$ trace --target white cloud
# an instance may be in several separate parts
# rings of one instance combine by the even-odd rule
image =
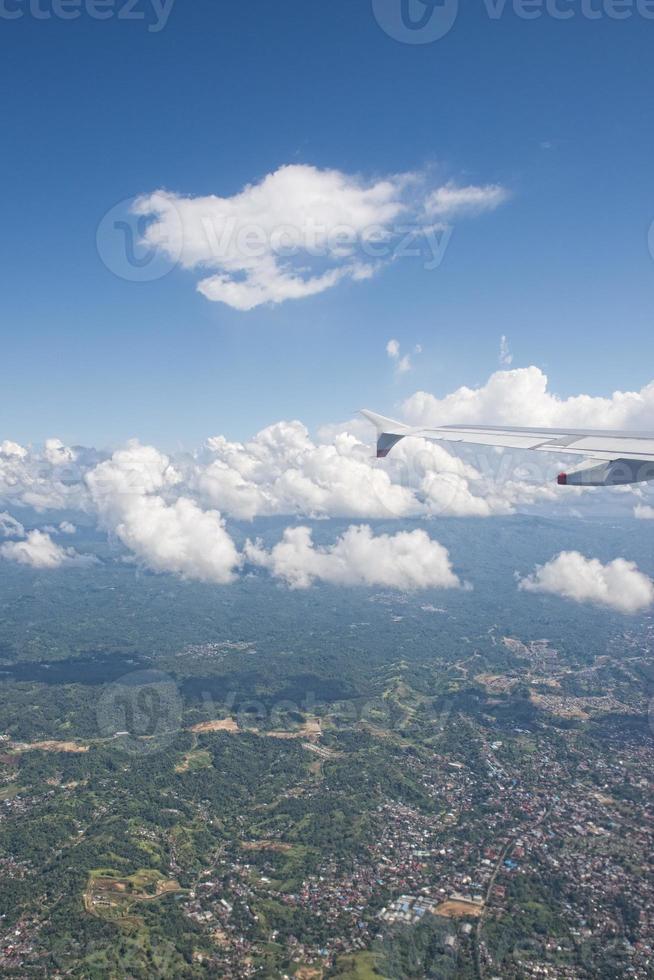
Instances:
[[[0,456],[10,457],[25,458],[28,454],[28,450],[17,443],[9,440],[4,440],[0,445]]]
[[[229,515],[249,520],[259,515],[286,514],[315,517],[396,518],[444,514],[455,516],[485,516],[510,513],[518,503],[557,499],[556,485],[525,484],[510,472],[508,477],[487,477],[437,443],[415,438],[400,442],[384,462],[373,459],[373,433],[369,424],[356,422],[322,430],[323,443],[315,444],[301,422],[284,422],[268,427],[247,443],[232,443],[221,436],[209,439],[210,458],[198,463],[190,482],[203,501]]]
[[[208,299],[222,302],[240,310],[249,310],[265,303],[278,303],[321,293],[347,277],[354,279],[368,278],[374,266],[359,254],[361,241],[387,239],[390,224],[407,209],[402,197],[409,179],[408,175],[367,182],[334,170],[321,170],[311,166],[288,165],[272,173],[232,197],[183,197],[162,190],[139,199],[134,207],[138,214],[156,219],[146,229],[145,241],[178,260],[185,269],[214,270],[197,284],[199,291]]]
[[[425,214],[486,210],[501,203],[503,192],[498,186],[457,188],[449,184],[428,196],[423,187],[424,181],[415,174],[401,174],[371,181],[335,170],[323,170],[307,165],[286,165],[230,197],[186,197],[162,190],[140,197],[133,206],[136,214],[151,220],[144,234],[144,244],[160,249],[185,269],[211,272],[199,281],[197,289],[208,299],[245,311],[267,303],[275,304],[321,293],[347,278],[355,280],[367,279],[393,256],[393,243],[406,235],[406,222],[413,222],[423,234],[435,229],[425,219]],[[400,217],[404,227],[395,226]]]
[[[265,551],[260,542],[246,542],[245,553],[247,559],[253,563],[269,569],[274,576],[282,579],[292,588],[307,588],[316,581],[345,586],[378,586],[403,590],[434,588],[460,588],[462,583],[453,571],[447,550],[421,530],[374,536],[369,525],[351,526],[330,547],[318,547],[313,543],[311,531],[308,527],[287,528],[281,541],[274,546],[270,552]]]
[[[8,513],[3,511],[0,515],[0,535],[4,537],[23,537],[25,533],[23,525]]]
[[[93,557],[80,555],[71,548],[65,549],[53,542],[49,534],[38,530],[29,531],[24,540],[8,542],[0,545],[0,557],[39,569],[54,569],[66,564],[87,564],[94,561]]]
[[[396,365],[396,370],[398,374],[402,374],[410,372],[413,366],[410,354],[401,355],[401,349],[399,341],[395,339],[390,339],[386,346],[386,352],[388,356]],[[414,354],[419,354],[423,351],[421,345],[416,345],[414,349]]]
[[[43,451],[27,449],[14,442],[6,441],[0,444],[0,501],[4,500],[41,511],[52,509],[82,509],[84,505],[84,489],[79,479],[79,468],[72,466],[76,454],[57,439],[47,440]],[[63,464],[69,464],[67,470],[63,469]]]
[[[239,557],[224,524],[224,518],[249,519],[272,514],[311,518],[341,517],[356,520],[428,517],[438,515],[481,517],[511,513],[518,508],[547,507],[564,513],[597,505],[645,518],[653,508],[652,487],[593,490],[571,487],[563,495],[555,482],[556,470],[567,465],[548,454],[503,452],[468,447],[461,450],[415,438],[401,441],[386,460],[374,460],[374,433],[370,424],[360,419],[325,427],[314,440],[300,421],[277,422],[243,443],[215,435],[200,452],[169,458],[155,448],[133,443],[106,459],[89,449],[69,450],[57,439],[43,449],[22,447],[6,442],[0,450],[0,509],[16,513],[16,507],[33,507],[40,511],[66,511],[52,519],[52,536],[72,530],[60,520],[81,512],[115,534],[145,566],[218,581],[228,580],[238,566]],[[618,392],[606,399],[582,395],[563,399],[549,390],[546,376],[536,367],[497,372],[478,388],[462,388],[442,397],[420,391],[403,404],[409,421],[428,425],[451,422],[470,422],[638,429],[654,429],[654,382],[635,392]],[[175,541],[180,554],[177,560],[165,541]],[[201,526],[206,541],[193,531]]]
[[[264,514],[295,514],[314,517],[344,516],[349,517],[411,516],[422,509],[411,488],[393,482],[387,468],[373,465],[371,448],[346,432],[335,433],[332,444],[320,445],[314,443],[303,425],[298,421],[278,423],[267,428],[246,444],[230,442],[223,437],[209,439],[210,462],[196,471],[195,487],[208,503],[234,516],[247,519]]]
[[[634,516],[638,519],[654,519],[654,507],[647,505],[641,504],[637,504],[634,509]]]
[[[138,559],[155,571],[176,573],[184,577],[225,584],[233,580],[240,557],[219,513],[214,510],[203,511],[194,500],[179,495],[170,503],[161,495],[180,482],[180,476],[167,457],[153,447],[143,446],[134,441],[89,472],[86,480],[101,520]]]
[[[605,606],[626,614],[639,612],[649,608],[654,602],[654,582],[637,568],[635,563],[619,558],[604,565],[598,559],[590,559],[575,551],[561,553],[545,565],[537,566],[533,574],[519,581],[519,589],[526,591],[554,594],[579,602],[589,602]]]
[[[162,572],[173,572],[185,577],[223,584],[233,581],[235,570],[239,563],[238,553],[219,513],[215,511],[204,511],[190,498],[180,497],[169,505],[159,496],[145,496],[134,501],[125,510],[114,530],[122,542],[151,569]]]
[[[445,185],[434,190],[427,199],[425,207],[429,216],[450,219],[457,215],[469,213],[477,213],[494,210],[506,201],[509,195],[505,188],[498,184],[457,186],[454,182],[450,182]]]
[[[548,390],[548,378],[537,366],[522,368],[494,373],[485,384],[477,388],[462,387],[441,398],[422,391],[417,392],[404,403],[404,412],[407,419],[415,425],[434,425],[452,423],[477,423],[590,428],[654,429],[654,381],[637,391],[631,392],[616,391],[609,397],[599,397],[582,394],[563,398]]]
[[[44,451],[45,459],[53,466],[62,466],[74,462],[76,458],[76,454],[70,447],[66,447],[58,438],[51,438],[46,440]]]
[[[508,339],[505,335],[502,335],[500,339],[499,362],[504,367],[510,367],[513,361],[513,356],[510,350]]]
[[[48,525],[41,529],[51,534],[75,534],[77,529],[75,525],[67,521],[61,521],[58,526]]]

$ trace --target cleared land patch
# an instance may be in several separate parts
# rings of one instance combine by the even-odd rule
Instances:
[[[113,921],[119,920],[126,925],[140,925],[140,918],[129,914],[132,905],[138,902],[153,901],[172,893],[183,891],[177,879],[166,878],[157,870],[143,869],[130,876],[120,876],[118,872],[107,869],[99,869],[91,872],[83,896],[85,910],[96,917]]]
[[[436,915],[438,915],[450,918],[477,917],[481,916],[485,905],[481,902],[471,902],[463,900],[453,899],[445,901],[438,905],[434,911]]]
[[[226,718],[224,719],[214,720],[197,723],[190,728],[190,731],[198,733],[206,733],[224,731],[237,734],[240,730],[238,725],[233,718]]]
[[[212,757],[208,751],[199,749],[195,749],[187,752],[183,759],[175,768],[175,772],[179,774],[200,769],[211,768],[212,764]]]
[[[313,718],[305,721],[300,728],[289,730],[274,730],[266,732],[257,732],[259,734],[274,738],[283,739],[316,738],[322,734],[321,723],[319,719]]]
[[[49,752],[59,752],[75,754],[85,753],[89,751],[89,745],[84,744],[71,741],[64,741],[49,740],[27,743],[14,743],[13,747],[15,751],[22,753],[23,752],[38,750]]]

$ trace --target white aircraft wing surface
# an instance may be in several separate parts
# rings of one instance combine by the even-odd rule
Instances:
[[[437,427],[412,427],[363,409],[361,413],[376,426],[378,435],[377,446],[377,458],[384,458],[400,439],[410,436],[439,441],[461,443],[582,456],[602,465],[569,474],[560,474],[560,484],[610,485],[640,482],[654,479],[654,432],[603,430],[581,430],[502,426],[452,425]]]

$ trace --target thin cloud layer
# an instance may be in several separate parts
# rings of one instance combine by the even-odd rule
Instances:
[[[510,349],[508,338],[503,334],[500,339],[499,358],[500,365],[507,368],[510,367],[513,361],[513,356]]]
[[[575,551],[561,553],[545,565],[537,566],[533,574],[519,580],[519,588],[524,591],[556,595],[581,603],[592,603],[610,608],[626,614],[633,614],[650,608],[654,602],[654,582],[637,568],[636,563],[620,558],[603,565],[598,559],[588,558]]]
[[[413,366],[410,353],[402,354],[400,344],[396,339],[390,339],[386,345],[386,351],[387,355],[395,364],[395,369],[398,375],[406,374],[412,370]],[[420,354],[423,348],[417,344],[413,349],[413,354]]]
[[[404,591],[431,588],[458,589],[463,585],[452,569],[448,551],[424,531],[420,530],[375,536],[368,525],[352,526],[329,547],[318,547],[313,543],[311,530],[307,527],[286,528],[281,541],[267,552],[259,542],[246,542],[245,556],[252,563],[270,570],[272,575],[283,580],[292,589],[306,589],[316,581],[345,586],[380,586]]]
[[[25,533],[23,525],[11,515],[5,511],[0,514],[0,536],[5,537],[23,537]]]
[[[453,184],[430,191],[419,176],[407,173],[374,180],[307,165],[286,165],[230,197],[211,196],[191,197],[160,190],[137,199],[133,212],[149,220],[142,243],[160,251],[187,270],[210,271],[199,280],[197,288],[208,300],[222,302],[240,311],[323,293],[345,279],[367,279],[394,257],[396,243],[402,238],[405,252],[407,231],[418,237],[444,231],[433,223],[434,217],[471,213],[496,207],[506,198],[506,192],[498,186],[456,188]],[[431,261],[437,263],[441,245],[433,242]]]
[[[472,214],[494,210],[507,201],[509,196],[507,189],[497,184],[492,184],[480,186],[474,185],[460,186],[453,182],[447,184],[434,190],[428,197],[425,203],[426,210],[429,216],[449,219],[462,214]]]

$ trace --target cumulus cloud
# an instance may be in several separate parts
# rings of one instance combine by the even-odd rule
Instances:
[[[247,443],[230,442],[221,436],[210,439],[208,445],[210,456],[208,464],[198,469],[195,479],[197,489],[208,503],[237,517],[248,519],[258,515],[295,514],[313,517],[345,516],[362,517],[412,516],[421,509],[412,489],[399,483],[394,483],[387,469],[373,465],[371,447],[347,432],[336,433],[331,444],[315,444],[305,426],[296,421],[279,423],[268,427]]]
[[[64,445],[58,438],[51,438],[46,440],[44,451],[44,457],[51,465],[56,467],[68,464],[75,461],[76,455],[73,449]]]
[[[154,448],[132,441],[126,449],[115,452],[111,458],[99,464],[86,475],[86,481],[102,522],[144,565],[155,571],[175,573],[185,577],[218,583],[227,583],[233,580],[240,557],[219,513],[214,510],[204,510],[193,500],[181,494],[170,502],[163,495],[182,479],[166,456]]]
[[[548,377],[537,367],[531,367],[495,372],[484,385],[474,388],[464,386],[441,398],[423,391],[417,392],[404,402],[404,415],[414,425],[435,425],[451,423],[510,424],[531,426],[586,428],[654,429],[654,381],[637,391],[631,392],[616,391],[609,397],[598,397],[583,394],[562,398],[548,389]]]
[[[285,515],[313,519],[335,517],[357,520],[430,517],[448,515],[483,518],[528,507],[591,509],[594,500],[643,519],[653,516],[651,487],[595,490],[571,487],[563,495],[553,479],[562,466],[555,456],[466,448],[458,455],[448,446],[416,438],[401,441],[386,460],[374,460],[374,430],[362,419],[324,427],[314,439],[300,421],[277,422],[242,443],[216,434],[199,452],[170,458],[154,447],[131,443],[108,458],[92,450],[66,447],[59,439],[27,449],[9,441],[0,444],[0,508],[15,513],[20,506],[61,513],[40,531],[54,535],[73,532],[67,519],[80,512],[117,537],[139,562],[150,568],[211,581],[230,581],[242,561],[224,523],[226,518],[249,520],[260,516]],[[479,388],[462,388],[442,397],[420,391],[403,405],[407,419],[418,424],[473,422],[638,429],[654,427],[654,383],[636,392],[618,392],[607,399],[581,395],[563,399],[549,390],[546,376],[536,367],[496,372]],[[24,537],[18,520],[0,518],[0,537]],[[389,354],[395,361],[403,356],[398,340],[389,341]]]
[[[401,174],[373,180],[307,165],[286,165],[230,197],[217,196],[187,197],[162,190],[140,197],[134,204],[135,213],[149,220],[142,243],[160,250],[187,270],[210,271],[198,283],[197,289],[207,298],[243,311],[268,303],[275,304],[321,293],[345,279],[358,280],[368,278],[393,256],[393,243],[406,234],[406,227],[398,228],[398,220],[413,222],[418,232],[434,231],[425,216],[471,212],[497,207],[503,198],[501,187],[457,188],[450,184],[434,193],[423,190],[424,181],[414,174]]]
[[[330,547],[318,547],[313,543],[311,530],[307,527],[287,528],[281,541],[269,551],[265,550],[260,542],[246,542],[245,557],[252,563],[269,569],[274,576],[280,578],[294,589],[307,588],[317,581],[346,586],[378,586],[403,590],[434,588],[460,588],[462,583],[452,569],[448,551],[423,530],[375,536],[368,525],[351,526]]]
[[[79,466],[75,463],[78,454],[57,439],[48,439],[42,450],[25,448],[14,442],[6,441],[0,443],[0,500],[31,507],[38,511],[61,509],[84,509],[84,488],[81,482]]]
[[[642,504],[637,504],[634,509],[634,516],[638,519],[654,519],[654,507],[648,505]]]
[[[403,403],[401,411],[407,423],[419,426],[436,426],[449,423],[541,426],[555,428],[654,430],[654,381],[635,391],[616,391],[606,398],[583,394],[561,397],[550,389],[546,375],[539,367],[531,367],[497,371],[483,384],[475,388],[464,386],[442,396],[423,391],[416,392]],[[474,485],[475,495],[485,499],[500,498],[511,506],[539,502],[563,502],[560,494],[552,487],[555,471],[569,467],[564,452],[560,461],[554,455],[514,451],[501,453],[477,447],[462,450],[466,458],[473,459],[484,479]],[[636,492],[630,488],[599,491],[587,490],[575,495],[578,503],[582,498],[590,508],[593,500],[610,501],[614,508],[622,492],[624,500],[622,507],[633,506]]]
[[[94,561],[93,557],[80,555],[71,548],[65,549],[55,543],[48,533],[38,530],[32,530],[25,536],[24,540],[6,542],[0,545],[0,556],[5,559],[13,561],[39,569],[54,569],[63,565],[86,564]]]
[[[537,566],[533,574],[519,580],[519,589],[526,591],[553,594],[579,602],[588,602],[608,607],[626,614],[632,614],[650,608],[654,601],[654,582],[637,568],[636,563],[619,558],[604,565],[597,559],[588,558],[575,551],[561,553],[545,565]]]
[[[49,532],[57,529],[51,528],[37,529],[27,532],[22,524],[7,512],[1,512],[0,517],[0,537],[18,539],[5,542],[0,547],[0,557],[36,568],[46,569],[59,567],[64,564],[86,564],[94,561],[94,557],[80,555],[73,548],[64,549],[52,541]]]
[[[208,441],[208,459],[195,467],[192,485],[203,501],[234,517],[249,519],[262,515],[291,514],[316,518],[340,517],[383,518],[430,516],[437,514],[464,516],[488,516],[494,513],[509,513],[520,496],[519,481],[506,481],[506,490],[493,489],[475,468],[449,453],[443,446],[420,439],[407,440],[398,445],[389,459],[381,463],[374,459],[371,441],[370,425],[361,426],[361,439],[349,431],[350,426],[325,432],[323,443],[314,443],[304,425],[297,421],[276,424],[265,429],[246,444],[231,442],[219,435]],[[556,494],[553,488],[532,487],[528,492],[529,499]]]
[[[5,440],[0,443],[0,456],[3,456],[7,458],[12,457],[23,459],[28,455],[28,450],[17,443],[9,440]]]
[[[509,195],[505,188],[497,184],[460,186],[453,182],[447,184],[434,190],[428,197],[425,204],[426,211],[430,216],[450,219],[458,215],[468,213],[477,213],[494,210],[506,201]]]

